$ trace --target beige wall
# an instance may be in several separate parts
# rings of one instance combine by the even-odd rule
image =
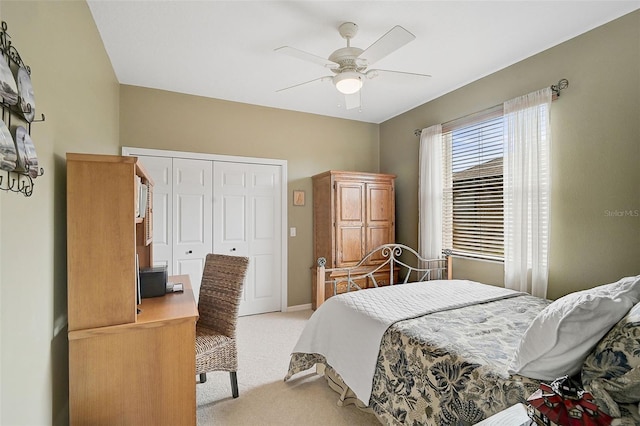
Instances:
[[[568,78],[570,86],[552,106],[552,196],[549,298],[557,298],[567,293],[618,279],[622,276],[640,274],[640,216],[614,216],[615,212],[640,211],[640,10],[525,60],[385,122],[380,125],[380,172],[397,173],[397,239],[414,247],[417,243],[417,164],[419,140],[412,131],[451,120],[555,83],[562,78]],[[502,264],[459,261],[456,276],[499,284],[504,281]]]
[[[68,423],[68,351],[66,331],[66,245],[65,152],[73,151],[115,154],[119,152],[118,135],[118,84],[87,5],[83,2],[55,1],[1,1],[1,19],[7,22],[12,41],[31,70],[37,114],[45,113],[46,121],[33,124],[31,133],[44,174],[36,179],[33,195],[27,198],[20,194],[0,192],[0,236],[0,266],[0,375],[0,425],[33,425],[64,424]]]
[[[311,303],[311,281],[310,268],[313,263],[312,240],[312,209],[311,176],[329,169],[378,172],[378,125],[263,107],[131,86],[122,85],[120,95],[120,139],[123,146],[279,159],[288,160],[288,227],[297,227],[297,237],[288,237],[288,306]],[[295,188],[303,190],[307,193],[305,206],[292,206],[292,192]]]

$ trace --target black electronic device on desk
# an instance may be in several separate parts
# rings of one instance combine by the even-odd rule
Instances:
[[[142,298],[147,298],[164,296],[166,292],[166,288],[168,277],[166,266],[158,266],[160,267],[142,268],[140,270],[140,292]]]

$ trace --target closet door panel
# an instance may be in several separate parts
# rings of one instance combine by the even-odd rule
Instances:
[[[222,198],[222,232],[221,239],[224,243],[233,246],[228,248],[230,253],[239,255],[237,251],[241,250],[246,254],[246,247],[247,233],[245,220],[239,220],[246,217],[246,197],[242,195],[230,195]]]
[[[207,160],[200,160],[173,158],[173,208],[174,216],[173,239],[173,255],[174,273],[179,274],[189,274],[196,298],[198,300],[204,262],[207,254],[212,252],[213,247],[212,238],[212,162]]]
[[[153,211],[153,262],[154,266],[166,266],[169,275],[174,275],[172,257],[173,246],[172,225],[173,218],[172,203],[172,190],[173,159],[167,157],[139,156],[140,160],[151,176],[154,182]]]
[[[245,256],[249,257],[250,261],[240,308],[240,315],[246,315],[281,310],[281,285],[279,267],[280,263],[281,231],[281,189],[280,168],[276,166],[240,163],[215,162],[214,169],[214,249],[215,253]]]
[[[256,280],[256,276],[264,277],[261,285],[254,286],[251,290],[253,291],[252,297],[253,301],[258,300],[266,303],[268,311],[272,311],[279,310],[279,306],[275,307],[269,302],[275,298],[279,299],[280,295],[279,286],[274,285],[275,269],[274,256],[269,254],[265,255],[254,255],[253,258],[254,263],[253,268],[254,281]]]
[[[176,242],[186,245],[195,243],[200,244],[206,240],[206,236],[207,226],[205,217],[206,213],[205,198],[204,194],[176,194],[175,198],[176,218]]]
[[[273,243],[276,237],[274,234],[274,223],[276,219],[274,212],[274,201],[272,196],[268,195],[254,195],[252,201],[254,214],[253,219],[252,234],[250,240],[252,257],[254,260],[254,272],[255,276],[253,289],[254,293],[252,298],[255,304],[261,304],[265,309],[272,310],[276,310],[275,301],[280,299],[280,285],[274,281],[276,276],[274,268],[276,261],[274,247]]]

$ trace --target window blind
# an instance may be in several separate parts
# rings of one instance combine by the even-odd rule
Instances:
[[[503,122],[502,105],[443,125],[443,151],[444,155],[443,180],[444,184],[443,213],[443,247],[460,256],[497,260],[502,260],[504,252],[503,179]]]

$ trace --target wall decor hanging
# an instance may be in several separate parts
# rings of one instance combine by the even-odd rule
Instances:
[[[2,111],[0,119],[0,190],[21,193],[26,196],[32,196],[35,178],[44,174],[44,169],[39,166],[35,146],[31,136],[31,123],[45,121],[44,114],[40,114],[40,118],[36,119],[36,106],[34,92],[31,80],[31,69],[23,61],[18,51],[12,43],[8,34],[6,22],[2,21],[0,28],[0,104]]]
[[[305,192],[302,190],[294,190],[293,193],[293,205],[296,206],[304,206],[305,204]]]

